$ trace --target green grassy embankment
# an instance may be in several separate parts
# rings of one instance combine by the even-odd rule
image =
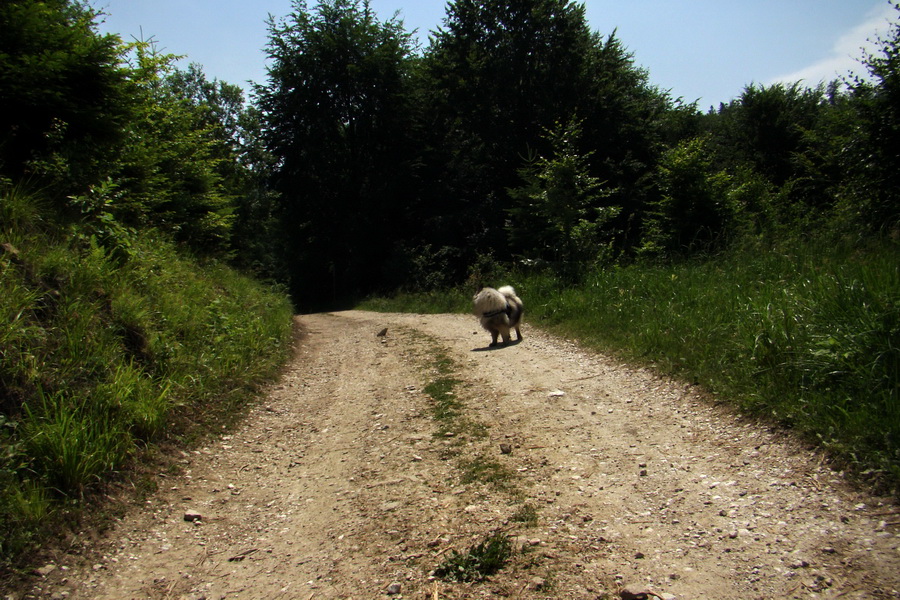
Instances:
[[[187,445],[211,430],[220,429],[254,396],[260,384],[274,376],[286,359],[290,344],[292,307],[284,294],[238,273],[218,261],[186,257],[166,238],[151,231],[135,232],[111,224],[113,231],[49,216],[39,197],[11,189],[3,193],[0,229],[0,411],[0,562],[13,567],[61,528],[63,522],[76,520],[112,481],[126,481],[163,441]]]

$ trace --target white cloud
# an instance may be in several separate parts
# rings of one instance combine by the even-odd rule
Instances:
[[[802,69],[773,79],[767,84],[783,83],[790,84],[801,81],[808,86],[815,86],[821,83],[827,83],[851,73],[862,75],[866,74],[865,68],[860,61],[867,52],[874,52],[876,39],[886,37],[892,19],[896,19],[896,10],[887,2],[881,6],[872,10],[866,20],[850,29],[836,40],[829,55]]]

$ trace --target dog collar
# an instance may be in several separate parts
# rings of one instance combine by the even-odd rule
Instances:
[[[487,312],[483,313],[483,317],[488,318],[494,317],[504,313],[508,313],[510,307],[508,303],[503,309]]]

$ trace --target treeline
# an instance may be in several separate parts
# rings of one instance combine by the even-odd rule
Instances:
[[[0,136],[0,175],[9,183],[27,182],[48,191],[61,217],[92,222],[102,245],[127,254],[127,231],[136,228],[158,228],[195,253],[223,256],[265,277],[288,284],[297,304],[306,310],[397,288],[431,288],[461,283],[497,261],[541,265],[570,278],[597,264],[641,258],[671,258],[714,252],[743,237],[845,230],[860,236],[895,228],[898,220],[898,24],[861,65],[867,73],[811,89],[800,85],[749,86],[733,101],[707,113],[657,87],[615,35],[590,30],[583,5],[562,0],[448,2],[445,20],[423,49],[397,18],[380,21],[365,2],[350,0],[295,1],[290,15],[269,21],[270,72],[266,82],[254,86],[250,103],[239,87],[207,78],[199,66],[177,69],[175,56],[159,53],[154,40],[125,43],[117,36],[97,33],[98,12],[72,0],[8,1],[0,9]]]
[[[474,278],[495,262],[538,265],[573,279],[598,264],[645,259],[670,259],[715,253],[737,240],[840,232],[862,237],[896,229],[898,217],[898,28],[896,22],[873,55],[864,57],[865,78],[851,76],[810,90],[801,84],[750,85],[734,100],[706,113],[656,87],[613,33],[605,36],[589,30],[583,5],[559,0],[532,0],[514,3],[460,0],[448,3],[446,19],[422,50],[396,18],[380,23],[363,2],[326,0],[311,8],[299,1],[290,15],[270,25],[269,54],[273,62],[267,83],[256,88],[257,104],[263,116],[265,148],[276,158],[270,179],[288,249],[288,272],[295,297],[310,307],[377,290],[442,287]]]

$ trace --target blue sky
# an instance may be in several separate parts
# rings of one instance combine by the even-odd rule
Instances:
[[[586,0],[587,17],[591,28],[605,35],[613,31],[635,57],[635,63],[649,71],[651,83],[689,102],[697,100],[702,111],[738,96],[747,84],[804,81],[811,85],[853,72],[863,73],[860,48],[877,33],[886,34],[889,22],[896,22],[898,14],[886,0]],[[166,52],[188,55],[186,61],[202,64],[207,76],[244,86],[248,80],[263,84],[266,78],[264,49],[268,34],[266,22],[269,13],[280,19],[291,11],[291,0],[92,0],[92,6],[107,13],[100,31],[120,34],[124,39],[153,37]],[[424,46],[429,32],[439,28],[446,13],[447,0],[371,0],[370,4],[382,21],[399,12],[408,30],[417,29]]]

